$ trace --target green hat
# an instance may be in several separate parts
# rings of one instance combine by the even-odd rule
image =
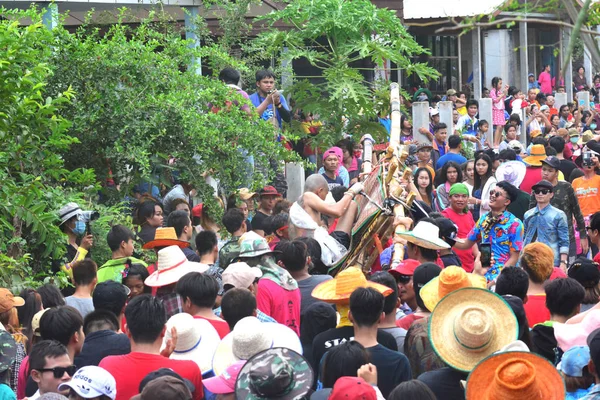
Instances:
[[[238,258],[249,258],[261,256],[267,254],[272,254],[277,253],[271,250],[266,240],[262,237],[254,232],[247,232],[239,239],[240,249]]]
[[[314,373],[308,361],[301,355],[292,350],[285,348],[271,348],[257,354],[248,360],[239,373],[236,383],[236,398],[249,400],[258,399],[293,399],[302,398],[310,393],[314,379]]]
[[[2,330],[0,333],[0,373],[10,369],[12,364],[16,358],[17,352],[17,345],[14,339],[11,334],[6,331]]]
[[[450,196],[457,194],[463,194],[468,196],[469,195],[469,191],[467,187],[464,183],[456,183],[451,186],[449,193],[449,197]]]

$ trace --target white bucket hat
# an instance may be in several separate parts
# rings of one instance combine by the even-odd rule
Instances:
[[[220,340],[220,338],[216,330],[208,321],[195,318],[189,314],[185,313],[179,313],[171,317],[167,322],[167,329],[163,344],[163,348],[171,337],[171,331],[174,326],[177,332],[177,341],[175,349],[169,358],[173,359],[194,361],[199,367],[202,374],[212,371],[212,363],[213,357]]]
[[[58,214],[61,221],[60,224],[61,225],[73,217],[79,215],[83,212],[77,203],[73,202],[69,202],[59,210]]]
[[[231,365],[236,361],[247,360],[256,354],[267,349],[277,347],[282,347],[290,349],[302,354],[302,346],[299,337],[293,330],[286,326],[281,324],[268,322],[261,322],[255,317],[246,317],[237,322],[232,332],[225,336],[218,346],[213,359],[213,371],[216,376],[220,375]]]
[[[508,161],[501,164],[496,171],[495,177],[498,182],[502,181],[506,181],[510,183],[514,186],[518,188],[524,179],[526,172],[526,165],[519,161]]]
[[[179,246],[173,245],[158,251],[157,270],[145,280],[145,285],[152,287],[163,287],[178,282],[179,279],[190,272],[197,272],[202,273],[208,270],[208,265],[189,261]]]
[[[425,248],[434,250],[449,249],[449,245],[439,237],[439,228],[430,222],[422,221],[416,225],[412,231],[403,232],[398,234],[402,238],[418,246]]]

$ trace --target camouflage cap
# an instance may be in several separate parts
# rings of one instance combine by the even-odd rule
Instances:
[[[271,348],[257,354],[249,359],[240,372],[236,384],[236,398],[249,400],[260,399],[300,400],[310,392],[314,381],[314,373],[308,361],[301,355],[296,352],[286,348]]]
[[[261,256],[267,254],[273,254],[277,252],[271,250],[266,240],[262,237],[254,232],[246,232],[239,240],[240,246],[240,250],[238,258],[249,258]]]
[[[11,334],[6,331],[0,331],[0,373],[10,369],[12,364],[16,358],[17,352],[17,345],[14,339]]]

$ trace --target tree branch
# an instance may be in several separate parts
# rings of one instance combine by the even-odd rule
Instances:
[[[575,21],[575,25],[571,33],[571,41],[570,39],[565,56],[563,58],[561,69],[564,78],[564,72],[567,67],[571,61],[571,57],[575,46],[575,42],[572,38],[579,36],[580,32],[585,31],[581,28],[583,25],[583,23],[587,16],[587,11],[591,3],[591,0],[586,0],[582,7]]]
[[[518,23],[522,22],[531,23],[537,23],[549,25],[563,26],[564,27],[573,28],[576,26],[562,21],[556,21],[537,18],[503,18],[497,20],[488,22],[472,23],[466,25],[456,24],[456,26],[444,27],[438,29],[434,32],[437,34],[444,32],[453,32],[459,30],[464,30],[465,28],[488,27],[493,27],[500,25],[511,23]],[[586,33],[591,35],[600,36],[600,32],[582,28],[579,32]],[[416,24],[411,24],[411,26],[428,26],[425,24],[435,25],[432,23],[427,23],[422,25]]]

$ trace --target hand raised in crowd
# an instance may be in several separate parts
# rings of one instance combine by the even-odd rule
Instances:
[[[178,338],[177,331],[174,325],[171,330],[171,339],[168,339],[166,343],[165,348],[162,349],[160,353],[163,357],[169,358],[174,351],[175,350]]]
[[[90,234],[83,237],[79,246],[83,248],[84,249],[89,250],[93,245],[93,235]]]
[[[357,371],[357,377],[364,379],[366,382],[372,385],[377,385],[377,370],[376,366],[370,363],[368,364],[362,365]]]

